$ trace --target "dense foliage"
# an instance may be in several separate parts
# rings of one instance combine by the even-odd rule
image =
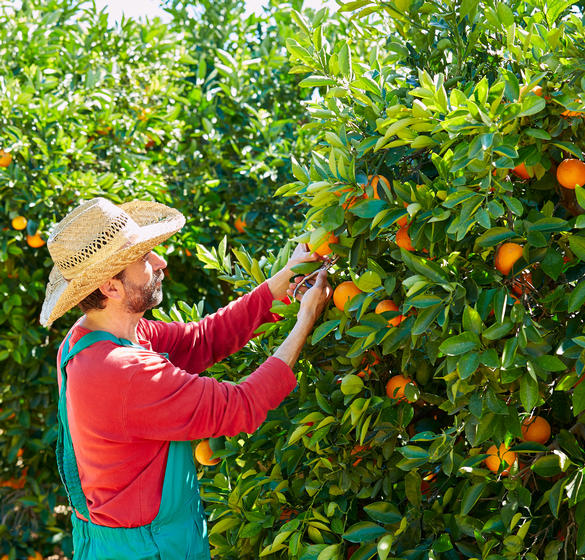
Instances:
[[[0,235],[2,314],[0,418],[0,553],[23,559],[34,551],[71,553],[65,503],[54,465],[56,348],[73,313],[47,332],[36,323],[50,264],[45,246],[31,247],[55,220],[77,199],[103,194],[112,199],[151,198],[177,206],[189,217],[186,229],[163,250],[169,260],[168,299],[154,315],[164,320],[195,320],[280,269],[292,248],[291,235],[318,246],[328,238],[338,258],[330,282],[358,294],[347,303],[340,289],[297,364],[298,388],[256,433],[211,442],[222,462],[200,470],[213,557],[231,559],[282,558],[303,559],[570,559],[585,555],[585,495],[583,305],[585,301],[585,195],[581,161],[585,144],[584,20],[581,3],[566,1],[350,1],[333,17],[326,10],[304,13],[271,3],[265,14],[243,19],[241,2],[168,2],[171,24],[125,22],[120,29],[108,29],[106,17],[67,2],[34,0],[17,11],[1,3],[0,47],[5,63],[0,72],[0,189],[5,226]],[[268,357],[291,329],[299,305],[277,302],[274,307],[285,319],[269,326],[240,353],[211,368],[208,374],[235,382]],[[536,438],[529,435],[535,416],[549,423]]]
[[[169,263],[165,304],[169,307],[179,298],[198,302],[201,313],[208,313],[233,298],[231,285],[221,284],[193,255],[197,242],[215,246],[226,233],[254,253],[266,250],[265,238],[287,238],[295,218],[287,200],[271,201],[276,186],[291,180],[290,151],[306,151],[304,137],[295,127],[303,112],[297,77],[288,73],[287,53],[283,42],[290,33],[290,14],[269,7],[264,14],[243,19],[243,2],[196,2],[197,13],[184,1],[168,6],[171,22],[124,20],[120,26],[110,27],[105,12],[96,13],[90,5],[66,0],[25,0],[19,8],[12,2],[0,2],[0,192],[3,227],[0,233],[0,288],[2,296],[0,358],[0,555],[24,559],[36,551],[45,555],[61,549],[70,555],[69,517],[55,464],[56,350],[77,312],[70,313],[47,331],[37,323],[51,264],[45,243],[51,226],[78,200],[103,195],[116,202],[132,198],[153,199],[176,207],[188,217],[188,226],[162,250]],[[247,227],[240,232],[234,228],[235,218],[245,219]]]
[[[307,160],[302,153],[293,167],[297,181],[280,188],[277,194],[310,204],[305,223],[307,234],[298,238],[318,245],[334,234],[333,252],[341,257],[334,269],[333,284],[353,281],[359,292],[348,304],[330,307],[299,367],[299,389],[256,435],[227,442],[224,454],[231,459],[214,469],[205,490],[215,524],[211,536],[221,558],[406,558],[569,559],[585,555],[583,412],[585,408],[583,323],[585,240],[583,155],[585,103],[582,56],[585,27],[580,4],[569,2],[445,2],[357,0],[343,6],[352,23],[336,42],[328,39],[338,23],[297,14],[298,33],[287,43],[294,72],[303,75],[302,85],[322,95],[307,108],[312,119],[305,127],[319,133],[320,143]],[[287,319],[271,329],[255,350],[259,358],[289,329],[297,306],[275,306]],[[213,259],[200,247],[200,255],[235,283],[247,276],[220,255]],[[377,304],[390,299],[397,310],[381,311]],[[235,253],[242,268],[253,271],[242,252]],[[543,425],[535,436],[528,431],[533,421]],[[392,388],[400,380],[405,387],[397,395]]]

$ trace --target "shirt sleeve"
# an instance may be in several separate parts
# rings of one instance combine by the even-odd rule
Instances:
[[[242,432],[253,433],[266,418],[268,411],[277,407],[296,386],[296,378],[291,369],[281,359],[270,357],[244,381],[238,384],[220,382],[213,378],[188,373],[156,353],[128,348],[118,348],[110,354],[110,361],[114,360],[121,379],[127,380],[122,400],[122,423],[127,439],[138,438],[171,441],[181,441],[225,435],[232,436]]]
[[[265,282],[251,292],[235,300],[225,307],[197,322],[183,323],[177,322],[167,323],[160,321],[141,320],[139,326],[139,335],[148,339],[156,352],[167,353],[171,362],[177,366],[191,373],[199,373],[241,349],[255,336],[254,332],[261,324],[278,321],[281,317],[270,312],[274,298],[267,283]]]

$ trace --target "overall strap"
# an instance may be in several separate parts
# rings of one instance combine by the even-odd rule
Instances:
[[[89,520],[89,512],[86,498],[82,490],[77,463],[69,427],[66,402],[66,392],[67,380],[66,365],[74,356],[94,343],[101,341],[110,341],[123,346],[138,346],[128,340],[119,338],[105,331],[92,331],[81,338],[70,348],[70,341],[71,333],[67,336],[63,348],[60,363],[60,368],[62,381],[58,404],[58,436],[56,452],[59,473],[66,490],[71,507],[78,511],[82,516]]]

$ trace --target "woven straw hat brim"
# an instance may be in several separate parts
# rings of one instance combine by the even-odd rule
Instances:
[[[150,202],[134,201],[119,206],[140,226],[139,234],[132,245],[118,251],[113,258],[109,258],[106,262],[100,262],[85,270],[83,276],[67,281],[55,265],[50,274],[40,318],[41,324],[47,327],[93,292],[102,284],[120,272],[181,229],[185,223],[185,218],[181,213],[162,204]]]

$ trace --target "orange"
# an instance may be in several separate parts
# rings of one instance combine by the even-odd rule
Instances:
[[[387,383],[386,388],[386,392],[388,397],[394,400],[400,400],[398,401],[408,400],[405,395],[404,390],[405,386],[410,383],[417,385],[411,379],[399,374],[391,377]]]
[[[407,226],[408,222],[408,216],[405,216],[401,218],[396,222],[399,227],[400,228],[404,228]],[[408,207],[408,203],[407,202],[403,202],[403,206],[406,208]]]
[[[581,186],[585,185],[585,164],[583,161],[576,159],[564,159],[559,165],[557,169],[557,180],[562,186],[568,189],[575,189],[576,185]]]
[[[490,471],[497,473],[503,460],[506,463],[507,467],[501,474],[503,476],[508,476],[510,467],[516,460],[516,453],[509,451],[507,446],[503,443],[498,448],[494,444],[485,452],[490,456],[485,459],[485,464]]]
[[[399,307],[391,300],[387,299],[379,302],[375,309],[375,314],[380,314],[387,311],[399,311]],[[406,318],[402,315],[397,315],[399,316],[394,317],[388,321],[388,324],[392,326],[397,326]]]
[[[345,203],[342,204],[342,208],[346,210],[353,207],[359,200],[364,199],[366,195],[365,194],[361,195],[350,196]],[[346,188],[339,191],[335,191],[335,196],[341,197],[343,192],[353,192],[353,188]]]
[[[33,554],[28,556],[27,560],[43,560],[43,556],[38,552],[36,552]]]
[[[245,221],[239,217],[234,221],[234,226],[236,230],[240,233],[244,233],[246,226],[247,225]]]
[[[297,509],[286,507],[282,509],[279,519],[282,521],[288,522],[289,521],[299,513]]]
[[[518,176],[520,178],[526,180],[526,179],[530,179],[531,177],[526,167],[525,163],[521,163],[512,170],[514,174]]]
[[[1,167],[5,168],[9,166],[12,161],[12,155],[8,152],[6,152],[2,149],[0,149],[0,167]]]
[[[523,271],[517,279],[513,281],[512,285],[512,289],[516,294],[520,296],[533,290],[533,286],[531,272],[529,271]]]
[[[373,199],[381,199],[377,187],[380,180],[386,185],[389,190],[390,188],[390,184],[388,180],[384,176],[380,175],[368,175],[368,182],[372,185],[373,189]]]
[[[40,234],[38,232],[33,235],[27,235],[27,243],[30,247],[37,248],[41,247],[45,245],[45,241],[41,238]]]
[[[201,465],[210,466],[216,465],[220,462],[219,458],[212,459],[213,452],[211,448],[208,440],[204,440],[197,444],[195,451],[195,458]]]
[[[395,241],[398,246],[408,251],[414,251],[414,247],[412,244],[410,237],[408,233],[408,227],[401,227],[397,232],[395,237]]]
[[[17,216],[12,220],[11,224],[13,228],[17,230],[21,230],[25,229],[27,224],[27,220],[25,217],[21,216]]]
[[[321,256],[329,255],[332,251],[329,245],[330,243],[333,244],[338,243],[339,238],[332,233],[330,233],[328,239],[316,248],[310,242],[308,245],[310,250],[316,253]]]
[[[526,94],[527,93],[533,93],[538,96],[541,97],[543,96],[543,89],[542,87],[537,85],[528,92],[527,91],[527,86],[523,86],[520,90],[520,96],[522,96]]]
[[[363,378],[367,375],[369,378],[371,375],[371,368],[376,365],[380,363],[379,358],[375,352],[370,351],[367,356],[361,361],[363,366],[365,363],[364,369],[357,374],[359,377]],[[368,364],[368,357],[372,357],[373,359],[372,363]]]
[[[551,433],[551,427],[548,421],[544,418],[540,416],[535,416],[533,417],[529,417],[524,420],[521,427],[522,436],[522,440],[526,442],[535,442],[545,444],[550,439]]]
[[[517,260],[521,258],[523,254],[523,247],[516,243],[508,242],[502,244],[497,250],[495,256],[495,268],[500,272],[505,275],[509,274]]]
[[[342,312],[346,303],[358,294],[362,293],[360,289],[351,281],[345,281],[338,285],[335,289],[333,295],[333,301],[335,306]]]

